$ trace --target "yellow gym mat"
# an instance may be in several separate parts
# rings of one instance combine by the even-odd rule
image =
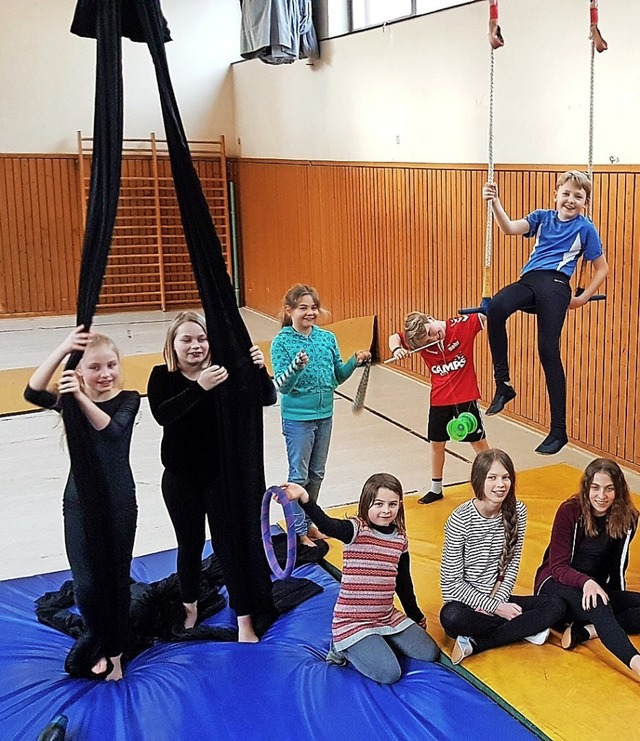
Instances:
[[[37,408],[24,400],[23,393],[28,380],[33,372],[34,368],[20,368],[0,371],[0,415],[5,415],[28,411],[33,411]],[[147,383],[151,368],[155,365],[164,363],[161,352],[152,354],[125,356],[122,361],[123,367],[123,381],[125,388],[137,391],[142,394],[146,394]]]
[[[619,738],[640,739],[637,713],[640,708],[640,682],[595,639],[568,652],[561,649],[558,635],[553,634],[545,646],[537,646],[522,642],[473,656],[454,669],[555,741],[608,741]],[[405,504],[414,584],[419,603],[428,618],[429,632],[437,641],[445,654],[450,655],[453,641],[445,635],[438,621],[439,610],[442,604],[439,586],[439,569],[444,524],[452,509],[472,497],[470,484],[445,487],[445,499],[429,505],[419,505],[416,496],[407,496]],[[516,594],[532,594],[534,575],[548,542],[552,522],[558,505],[576,491],[581,472],[563,463],[517,473],[517,495],[528,507],[528,524]],[[627,573],[627,588],[640,592],[640,535],[631,547],[631,560]],[[340,568],[342,553],[341,544],[332,539],[328,560]],[[331,516],[353,515],[356,507],[331,508]],[[640,649],[640,636],[631,638]]]

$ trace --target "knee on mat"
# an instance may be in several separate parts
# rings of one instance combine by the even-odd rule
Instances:
[[[380,684],[387,685],[396,683],[400,678],[402,674],[399,664],[397,667],[389,668],[383,671],[378,672],[374,680]]]
[[[466,607],[462,603],[454,602],[449,602],[442,607],[439,616],[441,625],[449,637],[456,638],[459,634],[456,629],[466,613]]]

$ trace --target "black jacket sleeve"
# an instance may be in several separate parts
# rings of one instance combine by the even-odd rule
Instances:
[[[396,591],[406,615],[418,624],[424,617],[417,603],[410,571],[410,558],[408,552],[404,552],[400,557],[398,564],[398,571],[396,579]]]
[[[261,394],[263,406],[270,406],[275,404],[277,400],[277,390],[274,381],[269,375],[266,369],[261,369],[260,374]]]
[[[174,373],[169,372],[165,366],[157,366],[152,369],[147,388],[149,405],[153,416],[160,425],[165,426],[175,423],[196,405],[208,392],[196,382],[191,382],[186,388],[182,388],[175,382]]]
[[[306,503],[299,502],[303,509],[312,521],[319,529],[323,533],[330,537],[336,538],[344,543],[349,543],[353,540],[355,533],[355,528],[354,523],[350,520],[329,517],[315,502],[310,500]]]
[[[48,390],[36,390],[27,385],[24,392],[24,397],[26,401],[40,407],[48,409],[55,409],[56,411],[60,411],[59,397]]]
[[[116,439],[124,434],[128,434],[133,425],[140,406],[140,394],[136,391],[122,391],[122,400],[113,414],[109,423],[106,427],[99,431],[99,434],[110,439]]]

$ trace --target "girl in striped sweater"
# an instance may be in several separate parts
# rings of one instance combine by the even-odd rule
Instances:
[[[378,473],[370,477],[363,486],[356,517],[348,519],[331,518],[312,500],[306,490],[297,484],[289,483],[283,486],[290,500],[300,502],[304,511],[323,532],[344,542],[342,583],[332,619],[332,646],[326,660],[339,664],[350,663],[360,673],[382,684],[392,684],[400,678],[402,672],[397,654],[425,661],[436,661],[440,649],[426,631],[426,620],[416,601],[410,571],[408,544],[405,528],[402,485],[396,477],[386,473]],[[406,613],[396,610],[393,600],[396,592]]]
[[[499,449],[490,449],[479,454],[472,465],[471,482],[475,497],[459,506],[449,517],[445,526],[445,540],[441,563],[441,589],[445,604],[441,610],[440,621],[447,634],[456,640],[451,657],[453,663],[458,664],[469,655],[524,639],[539,645],[546,641],[550,626],[562,619],[564,604],[556,597],[522,596],[512,595],[518,573],[526,525],[526,505],[516,499],[516,474],[510,457]]]

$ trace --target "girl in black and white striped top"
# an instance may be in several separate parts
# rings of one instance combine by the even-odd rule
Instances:
[[[510,457],[502,450],[490,449],[479,454],[474,461],[471,472],[471,483],[475,497],[452,512],[445,526],[445,540],[441,564],[441,589],[445,603],[440,614],[440,621],[447,634],[456,639],[451,658],[456,665],[471,654],[524,639],[537,644],[545,643],[551,625],[562,618],[564,606],[560,600],[512,595],[519,568],[527,518],[526,505],[516,500],[516,474]]]

